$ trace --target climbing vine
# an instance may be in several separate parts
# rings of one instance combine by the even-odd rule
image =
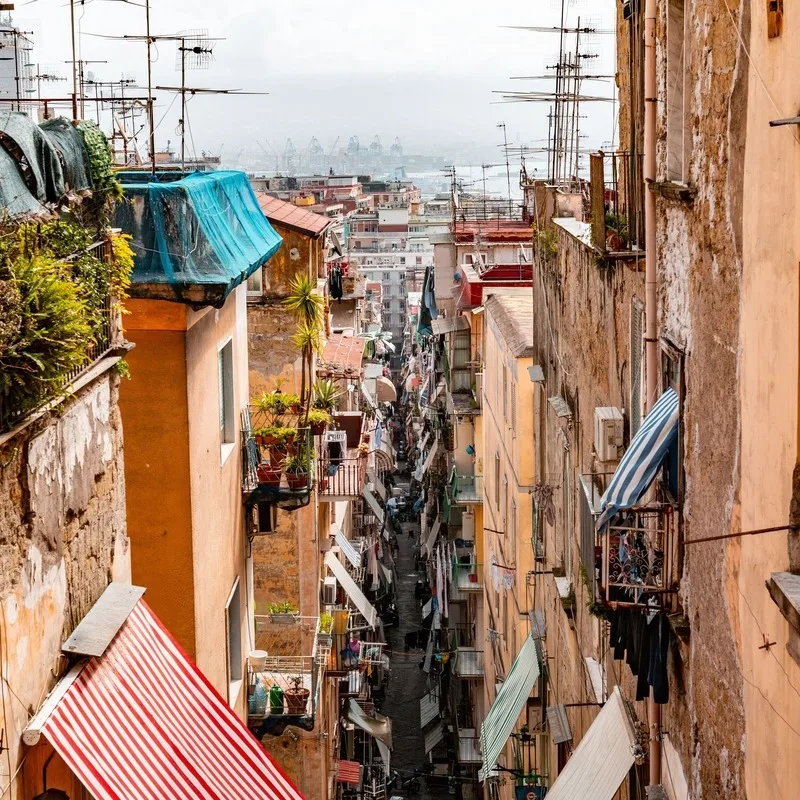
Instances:
[[[84,138],[94,185],[92,196],[64,211],[60,218],[47,222],[27,222],[0,228],[0,430],[62,391],[68,374],[88,363],[94,346],[108,337],[110,316],[120,310],[129,288],[134,259],[129,236],[111,232],[108,224],[114,203],[123,193],[112,169],[112,157],[106,138],[94,123],[80,123],[79,128]]]

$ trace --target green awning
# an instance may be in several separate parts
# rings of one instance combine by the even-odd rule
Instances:
[[[486,777],[492,772],[524,708],[536,681],[540,674],[540,667],[535,640],[529,635],[522,646],[481,727],[481,748],[483,756],[483,773]]]

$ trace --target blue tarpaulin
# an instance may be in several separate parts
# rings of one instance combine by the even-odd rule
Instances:
[[[282,239],[266,219],[245,174],[237,171],[195,172],[178,180],[142,182],[140,177],[125,173],[119,175],[128,202],[119,204],[115,224],[131,235],[135,258],[130,295],[176,300],[198,306],[221,306],[230,292],[264,264],[280,247]]]

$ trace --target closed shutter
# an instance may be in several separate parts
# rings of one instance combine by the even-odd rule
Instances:
[[[516,403],[516,382],[512,380],[511,385],[511,424],[512,438],[516,438],[516,414],[517,410]]]

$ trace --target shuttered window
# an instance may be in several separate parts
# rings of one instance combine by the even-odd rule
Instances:
[[[512,438],[516,438],[516,414],[517,410],[516,389],[516,382],[512,380],[511,383],[511,426]]]

